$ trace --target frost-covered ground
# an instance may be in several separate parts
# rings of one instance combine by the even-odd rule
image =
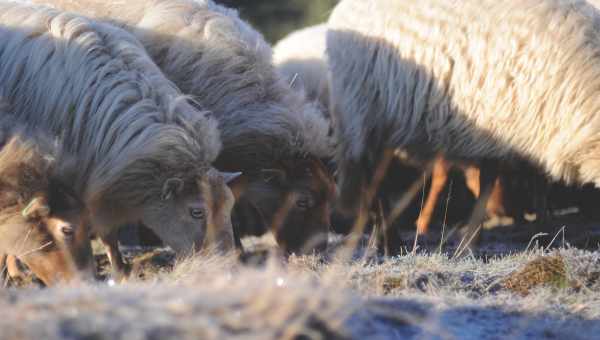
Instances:
[[[586,251],[568,247],[568,239],[557,249],[545,249],[549,242],[562,243],[562,235],[556,238],[552,234],[546,244],[532,242],[527,251],[483,257],[467,256],[456,260],[440,252],[411,254],[384,260],[373,257],[356,257],[349,261],[336,251],[326,260],[316,257],[291,257],[287,261],[275,256],[241,265],[236,257],[201,256],[173,263],[173,256],[165,249],[135,255],[136,277],[126,284],[110,286],[106,283],[82,284],[50,289],[28,288],[12,288],[0,290],[0,338],[11,339],[226,339],[540,339],[591,339],[600,337],[600,254],[591,246]]]

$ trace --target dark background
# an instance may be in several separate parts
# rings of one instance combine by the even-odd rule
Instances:
[[[258,30],[262,33],[269,42],[273,44],[290,32],[300,28],[324,22],[327,20],[332,9],[339,0],[217,0],[215,1],[229,7],[238,9],[241,17],[249,22]]]

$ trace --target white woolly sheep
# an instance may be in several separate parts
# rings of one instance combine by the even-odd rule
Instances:
[[[38,127],[61,138],[68,150],[79,160],[79,170],[72,180],[77,190],[91,211],[93,230],[107,246],[113,267],[121,276],[126,270],[117,247],[116,229],[127,222],[142,221],[180,255],[201,247],[210,228],[230,229],[225,234],[232,235],[229,211],[221,209],[228,217],[213,216],[210,187],[220,175],[209,166],[219,153],[221,145],[216,122],[209,113],[196,110],[171,82],[166,79],[136,39],[128,33],[116,27],[46,7],[0,2],[0,97],[8,99],[17,117],[30,127]],[[229,191],[228,202],[221,202],[231,208],[233,199]],[[211,221],[222,221],[223,226],[210,226]]]
[[[329,225],[329,203],[333,197],[334,182],[319,159],[330,157],[332,153],[328,135],[329,126],[315,104],[307,101],[304,96],[292,90],[272,65],[272,50],[259,33],[238,17],[237,12],[218,5],[209,0],[181,0],[103,1],[35,0],[65,9],[108,20],[129,30],[140,40],[159,67],[184,93],[189,94],[204,107],[212,111],[219,122],[223,145],[223,149],[215,164],[220,170],[243,171],[246,185],[234,211],[238,217],[235,224],[236,242],[244,234],[261,234],[271,228],[281,248],[293,252],[310,251],[323,247]]]
[[[328,68],[326,54],[326,46],[327,24],[320,24],[295,31],[282,39],[273,48],[273,60],[278,69],[288,80],[294,89],[305,92],[309,100],[317,100],[323,107],[323,112],[328,113],[327,109],[329,105],[329,91]],[[450,163],[440,158],[433,167],[431,188],[428,193],[422,209],[416,222],[418,233],[426,234],[438,202],[439,196],[446,184]],[[488,201],[488,214],[494,216],[505,212],[500,183],[497,179],[492,196],[492,200]],[[477,197],[479,193],[479,171],[473,174],[472,167],[467,168],[471,171],[466,171],[467,184],[471,184],[470,188]],[[412,168],[406,171],[400,161],[394,171],[399,172],[394,176],[414,177]]]
[[[402,148],[414,156],[428,159],[441,152],[450,159],[464,159],[483,163],[482,184],[488,189],[495,179],[494,168],[487,161],[509,160],[520,157],[537,164],[554,178],[571,182],[600,184],[600,103],[597,99],[600,65],[600,17],[588,3],[575,0],[525,0],[521,1],[475,0],[456,1],[432,0],[419,1],[395,0],[364,1],[360,0],[343,0],[334,10],[328,24],[327,50],[332,78],[333,119],[338,142],[337,158],[340,174],[341,204],[349,210],[356,210],[361,204],[361,193],[387,149]],[[481,202],[485,201],[488,195],[481,195]]]
[[[321,24],[297,30],[293,32],[278,42],[273,48],[273,61],[279,72],[283,74],[294,89],[305,92],[306,96],[309,100],[317,101],[321,104],[323,112],[328,115],[329,89],[327,76],[328,72],[327,60],[325,55],[327,26],[326,24]]]

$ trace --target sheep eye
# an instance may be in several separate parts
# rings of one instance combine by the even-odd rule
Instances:
[[[75,231],[75,229],[71,226],[64,226],[60,228],[62,233],[66,239],[70,239],[74,237]]]
[[[190,212],[190,216],[195,219],[204,219],[205,214],[204,213],[203,209],[197,208],[192,208],[188,211]]]

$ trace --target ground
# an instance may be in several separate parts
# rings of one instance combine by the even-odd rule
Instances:
[[[413,234],[406,230],[406,255],[383,259],[361,242],[360,251],[350,254],[341,245],[344,240],[341,236],[332,237],[333,246],[328,255],[283,258],[257,250],[268,249],[269,238],[245,240],[245,245],[263,255],[244,258],[244,264],[235,256],[199,255],[192,258],[177,260],[167,248],[128,248],[124,250],[135,268],[135,276],[125,284],[114,284],[109,280],[105,255],[98,255],[103,281],[93,284],[83,283],[57,288],[39,288],[31,284],[0,290],[0,338],[13,339],[154,339],[175,338],[204,339],[425,339],[591,339],[600,335],[600,254],[598,247],[599,227],[574,215],[554,219],[542,228],[533,224],[485,230],[478,250],[461,257],[453,257],[453,247],[448,244],[439,245],[439,236],[418,241],[418,250],[413,251]],[[433,234],[440,235],[442,229],[435,229]]]

